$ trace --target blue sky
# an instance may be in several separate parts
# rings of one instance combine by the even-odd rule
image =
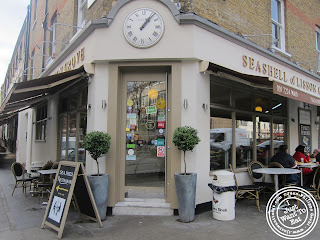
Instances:
[[[2,85],[4,81],[5,76],[15,45],[16,41],[18,37],[25,18],[27,13],[27,7],[30,3],[30,0],[10,0],[8,1],[4,1],[0,10],[0,85]]]

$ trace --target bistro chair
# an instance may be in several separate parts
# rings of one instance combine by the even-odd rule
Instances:
[[[38,192],[38,203],[40,203],[40,197],[42,197],[43,198],[45,193],[48,193],[51,189],[53,184],[52,181],[52,177],[47,175],[40,175],[40,182],[39,180],[36,184],[36,188]],[[49,161],[40,169],[43,170],[47,170],[51,169],[54,165],[51,161]]]
[[[265,168],[264,167],[264,166],[261,162],[257,161],[253,161],[249,163],[248,168],[248,172],[251,179],[254,185],[257,185],[264,188],[262,190],[270,189],[273,193],[275,191],[274,186],[274,184],[270,182],[265,182],[265,175],[261,173],[256,173],[252,171],[255,169]],[[261,181],[256,181],[259,180]]]
[[[234,178],[236,186],[236,200],[245,198],[246,199],[254,199],[256,200],[256,204],[258,208],[259,213],[260,211],[259,197],[259,193],[263,188],[263,187],[255,185],[250,185],[238,186],[237,180],[235,175],[234,173]],[[231,164],[229,164],[230,169],[233,174],[234,172]]]
[[[312,186],[308,187],[310,186],[303,186],[302,188],[309,192],[318,200],[320,200],[319,190],[320,186],[320,171],[319,169],[320,167],[317,167],[314,174],[313,179],[313,181]]]
[[[25,169],[22,164],[18,162],[14,162],[11,166],[11,169],[15,179],[15,184],[14,188],[12,192],[12,196],[13,196],[15,189],[19,184],[21,184],[23,189],[24,194],[26,195],[26,190],[27,182],[30,182],[30,191],[31,189],[31,185],[35,183],[34,182],[35,178],[30,177],[25,173]]]

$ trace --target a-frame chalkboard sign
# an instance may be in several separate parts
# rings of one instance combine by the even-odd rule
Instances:
[[[46,225],[58,231],[58,238],[61,239],[70,205],[71,201],[74,201],[77,209],[81,214],[97,222],[102,227],[101,221],[91,189],[82,163],[75,162],[61,161],[58,168],[44,217],[41,227],[42,229]]]

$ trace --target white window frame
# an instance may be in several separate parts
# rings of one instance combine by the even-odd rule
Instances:
[[[318,27],[316,27],[316,43],[317,59],[317,72],[319,72],[320,74],[320,28]]]
[[[36,113],[36,140],[39,141],[44,141],[46,140],[47,132],[48,109],[48,105],[46,104],[45,104],[38,107],[37,106]],[[39,116],[39,111],[44,111],[45,109],[45,112]]]
[[[280,3],[280,9],[278,9],[278,11],[280,22],[278,22],[273,19],[272,18],[272,11],[271,14],[272,25],[275,25],[278,29],[279,33],[278,31],[279,38],[278,40],[273,38],[272,44],[272,48],[280,51],[285,52],[285,20],[284,1],[282,0],[275,0],[276,1]],[[271,1],[275,1],[273,0],[271,0]],[[278,45],[278,46],[276,45],[277,43]],[[273,37],[273,32],[272,35]],[[278,42],[275,42],[276,41]]]
[[[34,8],[33,20],[33,24],[32,28],[33,30],[35,26],[37,21],[37,12],[38,4],[38,0],[34,0],[34,6],[33,10]]]
[[[77,26],[77,28],[78,26],[77,31],[79,31],[84,27],[85,23],[85,12],[87,8],[87,0],[78,0],[78,11]]]
[[[52,25],[50,29],[51,31],[51,35],[50,39],[51,49],[50,55],[52,55],[49,57],[53,58],[55,57],[56,49],[56,30],[57,16],[55,13],[52,18],[51,23]]]

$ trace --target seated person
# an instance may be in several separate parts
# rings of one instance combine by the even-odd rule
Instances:
[[[285,168],[295,168],[297,167],[297,163],[296,162],[292,156],[288,154],[288,146],[286,145],[281,145],[279,148],[279,152],[274,155],[271,159],[271,162],[275,162],[279,163]],[[298,181],[298,175],[296,174],[286,175],[286,182],[289,183],[297,183]]]
[[[318,162],[319,164],[320,160],[320,156],[319,152],[320,154],[320,149],[314,149],[313,154],[312,153],[311,158],[315,158],[316,162]]]
[[[293,156],[294,159],[298,162],[309,163],[310,161],[310,156],[305,153],[305,146],[301,145],[300,145],[294,150],[296,151]],[[303,171],[304,181],[304,185],[309,186],[312,184],[314,172],[312,169],[308,168],[303,168],[302,173]]]

